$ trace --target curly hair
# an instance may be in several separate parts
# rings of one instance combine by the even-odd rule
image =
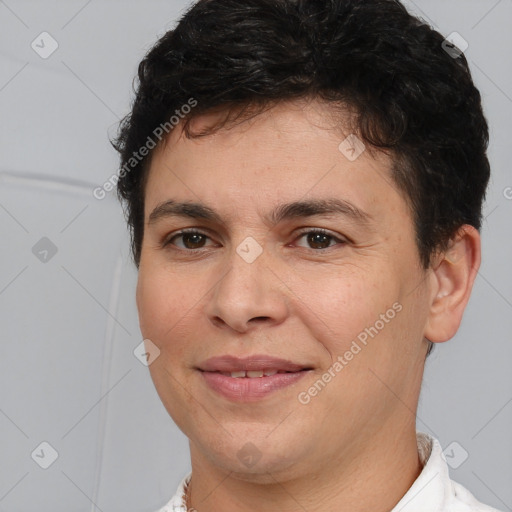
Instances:
[[[186,137],[204,136],[234,120],[254,115],[277,102],[302,98],[314,98],[328,102],[333,108],[344,107],[345,114],[339,113],[340,126],[345,121],[347,107],[355,114],[354,130],[367,145],[389,152],[393,161],[392,178],[411,208],[419,256],[423,269],[429,268],[434,253],[445,250],[462,225],[469,224],[481,230],[482,208],[490,173],[489,163],[486,154],[489,135],[479,92],[474,85],[466,58],[462,52],[446,52],[445,38],[423,21],[411,15],[398,0],[199,0],[186,11],[173,29],[160,38],[139,64],[136,96],[130,113],[122,120],[114,146],[122,157],[116,194],[126,207],[125,214],[131,233],[133,259],[138,269],[144,232],[144,192],[151,154],[134,162],[128,173],[126,165],[154,132],[193,98],[196,106],[181,116]],[[188,124],[192,118],[217,108],[229,113],[225,119],[205,132],[192,135]]]

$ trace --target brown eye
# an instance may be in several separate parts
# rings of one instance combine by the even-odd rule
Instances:
[[[317,250],[321,250],[326,249],[335,245],[344,243],[344,241],[322,230],[311,230],[302,233],[297,240],[305,239],[307,245],[299,245],[307,248]]]
[[[190,249],[196,249],[204,246],[205,241],[205,237],[201,234],[187,233],[182,235],[182,239],[185,246]]]
[[[189,250],[199,249],[205,247],[206,242],[209,238],[209,237],[199,232],[183,232],[179,233],[174,236],[168,241],[166,245],[174,245],[180,249]],[[177,242],[181,240],[180,244]]]
[[[321,233],[313,233],[307,235],[307,241],[311,248],[317,249],[321,249],[329,247],[332,237],[328,235]]]

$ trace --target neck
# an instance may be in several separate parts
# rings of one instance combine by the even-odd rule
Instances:
[[[256,482],[242,475],[220,469],[198,455],[191,443],[192,467],[192,477],[188,491],[187,511],[192,510],[199,512],[253,512],[257,503],[257,508],[266,512],[294,512],[301,509],[311,512],[334,510],[341,512],[363,512],[370,510],[377,512],[386,512],[392,509],[405,494],[422,471],[418,453],[415,428],[414,424],[401,432],[394,431],[393,436],[375,435],[361,442],[364,448],[356,447],[349,453],[343,453],[343,460],[337,460],[304,474],[291,477],[281,474],[268,472]]]

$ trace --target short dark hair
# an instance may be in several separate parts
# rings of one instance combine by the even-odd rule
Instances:
[[[462,52],[447,52],[443,36],[426,23],[411,15],[398,0],[199,0],[186,11],[175,27],[158,40],[139,65],[136,94],[131,113],[122,120],[114,145],[120,153],[122,174],[117,185],[118,198],[126,204],[125,214],[131,231],[134,263],[139,266],[144,227],[144,194],[151,153],[126,172],[129,160],[169,118],[192,98],[198,103],[184,118],[185,135],[189,137],[205,135],[223,126],[234,111],[241,120],[248,112],[252,115],[280,101],[307,98],[318,99],[354,112],[354,130],[367,145],[389,152],[393,161],[392,178],[411,207],[419,256],[423,268],[429,268],[433,254],[444,250],[463,224],[481,228],[482,208],[490,172],[487,156],[488,128],[482,109],[480,94],[474,85],[466,58]],[[215,108],[228,112],[225,121],[200,134],[190,134],[189,120]],[[340,114],[340,124],[347,121]]]

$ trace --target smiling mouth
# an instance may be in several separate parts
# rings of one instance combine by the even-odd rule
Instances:
[[[205,361],[196,369],[202,377],[202,380],[210,390],[230,401],[239,402],[252,402],[261,400],[268,396],[283,390],[297,383],[314,369],[311,364],[295,362],[265,354],[254,354],[244,357],[238,357],[231,354],[226,354],[221,356],[213,357]]]

